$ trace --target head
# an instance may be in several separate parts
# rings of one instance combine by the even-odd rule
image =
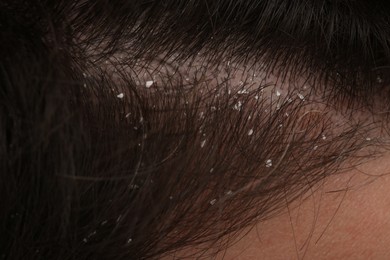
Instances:
[[[191,252],[182,255],[208,258],[229,247],[249,227],[273,218],[309,191],[318,189],[323,180],[345,173],[359,164],[381,155],[387,150],[389,101],[389,6],[365,1],[274,1],[266,0],[240,1],[72,1],[43,2],[3,1],[0,6],[1,62],[0,82],[1,190],[2,200],[0,258],[5,259],[118,259],[156,259],[170,256],[175,252]]]

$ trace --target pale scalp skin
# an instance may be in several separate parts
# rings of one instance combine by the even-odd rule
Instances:
[[[221,260],[282,259],[387,259],[390,255],[387,249],[390,245],[390,202],[388,204],[390,177],[385,174],[390,171],[390,153],[384,153],[377,158],[368,160],[354,169],[326,179],[292,204],[286,206],[280,214],[243,231],[248,233],[237,238],[235,243],[226,250],[219,253],[216,258]],[[140,92],[151,92],[160,91],[160,86],[167,87],[168,77],[170,82],[184,82],[190,86],[196,84],[200,92],[206,93],[211,89],[221,87],[226,81],[233,96],[244,97],[260,87],[264,87],[255,98],[265,100],[268,105],[263,108],[274,111],[291,97],[306,103],[302,111],[302,117],[314,113],[326,113],[330,115],[336,133],[358,121],[364,121],[368,125],[372,123],[379,125],[361,135],[369,142],[379,139],[386,142],[387,136],[377,122],[378,118],[372,117],[370,113],[357,109],[346,108],[341,110],[335,109],[321,97],[313,93],[313,84],[303,76],[293,81],[270,72],[264,71],[264,64],[255,63],[251,66],[232,62],[227,58],[216,65],[208,63],[200,53],[195,59],[184,62],[177,62],[174,56],[168,57],[162,56],[154,61],[135,61],[133,65],[135,69],[127,70],[124,65],[123,56],[119,54],[100,65],[110,71],[115,79],[116,70],[128,72],[136,82]],[[175,259],[188,258],[195,250],[187,249],[162,259]],[[118,95],[127,95],[126,88],[118,88]],[[243,102],[242,106],[249,106]]]
[[[289,205],[278,215],[245,230],[246,234],[237,238],[232,246],[218,254],[216,260],[294,259],[388,259],[390,255],[388,251],[390,244],[390,204],[388,200],[390,193],[389,189],[390,181],[390,153],[384,153],[376,158],[368,158],[357,166],[353,165],[353,169],[338,175],[334,175],[319,183],[298,200]],[[376,119],[368,112],[346,109],[342,111],[334,109],[328,105],[318,96],[311,94],[311,88],[310,83],[302,80],[292,88],[289,82],[283,82],[273,73],[268,74],[255,69],[248,73],[238,65],[230,80],[231,86],[243,87],[242,82],[249,78],[249,87],[242,88],[250,91],[261,83],[270,86],[263,89],[261,98],[282,98],[292,91],[297,95],[305,96],[301,101],[311,103],[302,112],[320,112],[331,111],[333,124],[343,130],[343,125],[351,125],[355,122],[362,121],[374,123]],[[383,129],[379,125],[372,130],[364,133],[368,143],[378,138],[385,143],[388,138]],[[185,249],[163,259],[177,259],[188,258],[197,249]],[[214,72],[218,79],[226,77],[225,69]],[[187,81],[193,74],[193,69],[180,75],[187,75]],[[274,110],[279,102],[273,102],[270,108]],[[217,85],[217,80],[207,86]]]
[[[298,201],[286,206],[282,212],[266,221],[259,222],[256,226],[243,230],[244,235],[236,238],[234,244],[216,256],[216,260],[297,259],[389,259],[390,236],[390,192],[388,188],[390,184],[390,153],[385,153],[376,158],[372,158],[357,166],[353,170],[329,177],[301,197]],[[139,91],[155,92],[161,86],[167,86],[167,74],[172,82],[185,82],[189,85],[198,84],[199,91],[207,91],[221,85],[228,78],[231,93],[242,97],[257,90],[258,86],[266,86],[255,99],[266,99],[270,110],[274,111],[291,96],[307,104],[301,112],[303,116],[313,113],[328,113],[334,125],[335,134],[359,121],[378,125],[371,131],[365,131],[361,138],[366,138],[368,142],[379,139],[386,144],[388,136],[380,125],[380,117],[374,117],[368,112],[354,108],[336,109],[319,96],[312,93],[311,84],[303,77],[293,82],[283,80],[277,75],[262,70],[262,65],[247,68],[242,64],[236,64],[227,59],[214,67],[203,61],[200,54],[198,59],[177,64],[174,58],[162,57],[159,61],[140,62],[129,72],[136,81]],[[181,250],[161,259],[191,259],[190,255],[199,251],[196,248]],[[118,87],[118,95],[127,95],[126,89]],[[113,59],[119,63],[119,68],[123,69],[119,56]],[[105,63],[104,67],[110,67],[111,61]],[[112,68],[113,76],[115,79],[115,64]],[[160,64],[161,60],[167,61]]]

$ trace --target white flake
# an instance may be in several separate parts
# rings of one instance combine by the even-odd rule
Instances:
[[[248,131],[248,136],[249,136],[253,135],[254,131],[255,130],[251,129]]]
[[[276,93],[276,97],[277,95],[279,97],[281,94],[277,89]]]
[[[150,88],[154,83],[154,81],[146,81],[145,86],[146,88]]]
[[[267,160],[266,161],[266,166],[267,168],[272,166],[272,161],[273,160],[269,159]]]
[[[210,204],[213,205],[216,203],[217,199],[214,199],[210,201]]]
[[[136,184],[130,184],[129,187],[129,189],[136,190],[134,189],[139,189],[139,186]]]
[[[239,101],[234,105],[234,109],[238,111],[241,111],[242,106],[242,102],[240,101]]]
[[[96,235],[97,231],[96,233],[96,230],[94,231],[88,235],[88,237],[92,237],[92,236]]]
[[[300,93],[297,94],[300,99],[304,101],[305,99],[305,97]]]
[[[226,195],[230,196],[231,195],[234,193],[230,190],[226,192]]]
[[[130,238],[127,240],[127,244],[131,243],[132,242],[132,238]]]
[[[249,94],[249,91],[245,89],[241,89],[243,90],[240,90],[236,93],[238,94],[242,94],[240,95],[245,94]]]
[[[125,94],[121,93],[116,96],[121,99],[125,96],[123,95]]]
[[[381,76],[379,74],[376,79],[377,83],[380,83],[378,84],[383,83],[383,80]]]
[[[201,143],[201,148],[203,148],[205,146],[206,142],[206,140],[203,140]]]

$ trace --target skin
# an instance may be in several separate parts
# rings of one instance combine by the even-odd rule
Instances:
[[[281,213],[257,224],[256,226],[243,231],[244,235],[226,250],[219,253],[215,259],[220,260],[285,259],[389,259],[390,233],[390,193],[389,188],[390,182],[390,152],[368,160],[360,165],[348,165],[353,169],[342,173],[333,175],[327,178],[284,209]],[[297,92],[309,97],[302,102],[311,103],[301,112],[301,116],[310,113],[321,113],[327,110],[331,111],[333,125],[348,125],[355,120],[363,122],[376,122],[374,129],[366,134],[373,138],[367,138],[368,142],[377,137],[385,141],[387,137],[380,125],[381,117],[374,117],[363,109],[351,110],[347,108],[341,112],[325,104],[321,97],[309,95],[311,86],[303,80],[296,83],[300,87]],[[276,74],[265,76],[257,70],[247,72],[238,66],[239,69],[230,75],[230,85],[239,89],[246,80],[248,84],[245,89],[252,90],[265,82],[270,84],[262,93],[263,98],[285,96],[290,87],[289,83],[282,82]],[[183,250],[163,259],[189,259],[194,250]],[[216,77],[205,77],[214,79],[208,83],[213,87],[226,76],[225,69],[220,69]],[[180,71],[179,74],[191,79],[195,72],[191,69]],[[374,108],[377,112],[382,108],[378,106]],[[271,106],[274,111],[276,107],[274,102]],[[193,67],[202,66],[194,62]],[[258,77],[250,77],[254,73]],[[149,73],[138,73],[140,74],[149,75]],[[343,128],[334,128],[339,130]]]
[[[105,78],[99,77],[100,68],[108,67],[104,72],[111,75],[114,87],[124,85],[114,81],[121,78],[120,75],[115,74],[113,69],[105,64],[111,64],[107,60],[100,66],[92,56],[105,57],[121,47],[129,46],[122,51],[128,54],[124,61],[125,67],[129,66],[134,72],[134,79],[139,75],[139,83],[136,84],[141,90],[136,93],[144,96],[156,90],[157,86],[165,86],[162,81],[165,78],[158,75],[150,75],[155,71],[151,67],[145,76],[142,66],[139,69],[137,65],[126,64],[126,60],[133,60],[133,56],[140,56],[147,59],[154,56],[163,50],[175,51],[188,49],[190,53],[195,45],[196,52],[200,46],[210,46],[222,54],[226,51],[226,53],[240,54],[244,56],[253,54],[247,49],[257,53],[256,50],[266,53],[269,50],[273,54],[268,59],[276,59],[282,63],[284,60],[278,54],[285,50],[309,55],[301,58],[311,64],[312,57],[315,62],[329,64],[325,67],[333,68],[334,65],[338,65],[341,60],[341,73],[344,65],[355,64],[357,69],[360,65],[366,64],[368,69],[375,65],[388,65],[388,42],[385,36],[387,34],[386,28],[381,28],[388,18],[384,6],[374,5],[371,10],[365,10],[368,5],[363,1],[356,3],[337,3],[337,1],[323,1],[323,5],[318,1],[318,7],[315,0],[312,6],[307,0],[300,3],[298,0],[297,5],[275,4],[277,1],[264,2],[264,11],[260,1],[237,1],[237,3],[220,1],[220,5],[215,6],[212,1],[190,1],[176,6],[176,3],[169,1],[161,5],[151,6],[153,1],[146,1],[138,6],[137,3],[122,1],[116,4],[104,1],[73,1],[70,6],[60,1],[57,5],[46,5],[35,6],[23,3],[5,4],[4,18],[0,19],[5,30],[4,37],[12,40],[4,45],[4,60],[11,64],[12,80],[8,82],[8,77],[5,79],[8,89],[2,91],[7,94],[9,89],[12,94],[15,88],[15,97],[11,97],[10,102],[11,111],[20,111],[11,107],[19,103],[17,101],[22,99],[25,103],[34,105],[35,102],[28,102],[31,93],[39,93],[31,101],[39,100],[44,105],[48,104],[56,109],[63,103],[55,104],[53,97],[58,97],[59,95],[52,96],[52,94],[63,93],[57,90],[53,92],[45,90],[50,89],[52,84],[41,84],[41,80],[35,80],[43,76],[45,83],[53,81],[51,71],[52,64],[55,77],[58,71],[59,78],[57,79],[62,87],[63,82],[73,85],[75,79],[82,78],[81,73],[88,72],[88,76],[84,76],[86,82],[90,81],[88,77]],[[48,165],[47,172],[50,177],[55,171],[51,170],[51,164],[46,162],[44,156],[28,155],[26,160],[21,156],[20,162],[31,161],[31,166],[37,169],[32,177],[27,175],[26,180],[33,179],[20,186],[19,178],[9,175],[12,189],[5,189],[6,197],[9,197],[8,205],[4,206],[6,219],[16,209],[32,208],[31,218],[23,218],[21,236],[6,233],[3,236],[10,240],[12,250],[21,256],[35,249],[34,246],[39,247],[42,245],[47,247],[48,254],[54,254],[57,251],[64,252],[68,250],[72,253],[71,257],[78,258],[79,254],[88,256],[89,253],[98,257],[105,258],[116,250],[115,255],[132,255],[131,253],[141,252],[139,255],[145,255],[154,250],[147,250],[150,245],[154,245],[152,240],[156,238],[148,235],[158,233],[154,231],[166,224],[160,216],[168,216],[166,220],[173,228],[177,224],[171,214],[165,214],[165,209],[170,209],[174,207],[164,207],[164,201],[166,205],[175,205],[175,201],[180,201],[181,194],[174,194],[182,191],[182,189],[173,189],[173,202],[168,201],[171,199],[169,190],[165,193],[167,196],[152,196],[160,187],[158,182],[152,184],[156,175],[138,176],[139,169],[143,168],[144,155],[150,155],[150,162],[154,157],[160,158],[160,156],[154,156],[155,153],[144,152],[144,140],[148,138],[145,130],[149,130],[148,123],[151,123],[151,135],[160,133],[160,129],[166,129],[164,126],[173,124],[163,116],[159,117],[158,123],[148,121],[148,118],[144,121],[142,113],[132,113],[137,115],[129,117],[128,121],[134,120],[137,127],[128,128],[136,138],[130,139],[132,147],[141,146],[137,149],[127,148],[123,154],[128,150],[141,151],[135,158],[137,159],[136,167],[131,167],[130,173],[133,179],[126,192],[113,192],[115,207],[106,207],[104,214],[97,210],[104,207],[111,192],[101,200],[94,187],[84,187],[84,180],[80,181],[80,189],[76,178],[80,173],[72,168],[78,169],[79,163],[71,161],[82,157],[67,147],[72,147],[73,142],[68,145],[61,135],[74,139],[80,133],[81,139],[84,137],[83,133],[89,130],[94,133],[101,128],[94,127],[94,115],[100,115],[100,110],[96,110],[95,114],[86,112],[86,115],[92,115],[91,120],[85,120],[86,127],[79,131],[78,126],[68,125],[66,116],[77,110],[58,109],[60,116],[57,116],[56,111],[45,114],[27,113],[28,119],[42,119],[42,121],[30,120],[34,127],[30,132],[43,138],[32,142],[45,152],[47,138],[49,142],[54,135],[53,140],[62,149],[58,149],[59,153],[48,154],[50,160],[58,160],[65,153],[63,163],[60,164],[66,175],[58,175],[61,177],[74,176],[68,174],[67,162],[71,162],[69,169],[78,174],[67,188],[68,181],[63,182],[61,178],[57,186],[57,176],[53,180],[56,182],[41,180],[41,165],[45,168]],[[247,232],[249,233],[222,254],[218,255],[217,259],[388,259],[387,251],[388,246],[387,225],[388,225],[387,175],[380,176],[390,170],[387,164],[389,155],[384,154],[375,161],[366,162],[365,164],[344,173],[326,179],[318,184],[292,204],[288,204],[277,216],[269,216],[269,220],[260,222]],[[311,89],[299,89],[304,87],[303,83],[290,88],[289,81],[286,87],[283,82],[271,82],[273,84],[266,88],[260,99],[264,96],[265,106],[261,107],[261,113],[257,113],[267,120],[273,114],[269,114],[270,111],[277,114],[279,101],[282,101],[293,87],[299,92],[290,94],[296,98],[292,104],[305,104],[296,114],[290,113],[290,117],[283,115],[280,129],[286,129],[290,125],[283,122],[295,122],[297,126],[287,129],[294,134],[279,143],[280,137],[275,142],[266,142],[274,139],[269,138],[260,139],[259,137],[262,129],[267,129],[270,124],[256,124],[257,122],[268,122],[268,121],[257,120],[257,122],[245,116],[243,122],[247,124],[236,124],[241,127],[239,136],[242,137],[242,140],[250,140],[244,144],[270,144],[259,160],[259,167],[253,170],[253,177],[259,172],[259,177],[277,175],[278,172],[272,169],[278,169],[278,162],[291,162],[293,166],[299,165],[299,162],[306,162],[304,155],[296,160],[293,156],[286,156],[290,143],[298,144],[295,147],[304,147],[305,155],[315,156],[315,144],[310,143],[310,149],[302,144],[305,142],[293,143],[295,136],[304,136],[311,141],[311,135],[315,136],[322,126],[315,119],[327,118],[328,113],[324,113],[324,105],[327,112],[330,112],[329,129],[326,129],[326,137],[319,140],[325,149],[333,137],[343,130],[343,124],[348,128],[348,113],[339,107],[345,103],[345,99],[338,103],[339,100],[334,101],[336,109],[324,103],[320,96],[310,96]],[[96,245],[92,243],[84,243],[84,231],[86,234],[96,234],[88,229],[95,230],[100,221],[106,219],[107,214],[109,217],[118,216],[116,213],[132,213],[133,207],[138,214],[121,214],[115,219],[114,228],[108,237],[108,239]],[[210,212],[216,212],[217,203],[214,208],[212,207],[216,198],[225,193],[225,190],[213,189],[212,183],[208,192],[199,192],[201,188],[194,191],[194,195],[189,202],[185,201],[188,205],[194,205],[193,208],[201,210],[211,208]],[[212,153],[209,136],[206,133],[199,131],[199,140],[193,138],[193,143],[185,143],[189,153],[185,150],[183,158],[189,158],[192,151],[196,152],[196,155],[207,155],[198,157],[208,159],[206,156]],[[93,150],[91,158],[96,158],[96,163],[90,163],[100,170],[100,162],[105,163],[107,160],[111,170],[118,172],[116,165],[123,166],[127,164],[111,161],[117,150],[110,150],[105,159]],[[243,96],[240,81],[246,81],[248,71],[246,69],[243,76],[239,74],[244,70],[238,70],[236,74],[232,73],[231,87],[237,92],[237,102],[246,99]],[[215,77],[213,72],[197,79],[200,83],[197,89],[205,85],[212,89],[223,81],[226,75],[219,71],[219,77]],[[88,137],[108,137],[102,130],[103,134],[86,134],[86,141],[75,139],[75,150],[84,151],[84,146],[87,151],[90,143],[93,148],[101,146],[92,145],[95,140],[88,141]],[[259,99],[254,97],[241,108],[241,103],[234,103],[227,111],[234,111],[235,114],[252,111],[251,105]],[[234,195],[255,190],[259,183],[250,181],[240,186],[232,188]],[[11,130],[19,126],[19,113],[9,115],[8,110],[3,110],[7,125]],[[25,134],[28,137],[29,129],[20,129],[21,137],[7,129],[4,134],[10,141],[10,147],[15,136],[17,141],[24,141]],[[193,69],[179,71],[182,78],[172,76],[176,80],[183,80],[191,84]],[[107,121],[112,124],[116,119],[128,118],[127,114],[111,110]],[[202,169],[203,176],[216,176],[213,180],[219,183],[218,168]],[[188,216],[189,221],[198,222],[205,225],[198,225],[208,229],[208,222],[208,215],[204,218],[193,218],[191,214]],[[136,189],[133,181],[137,176],[144,180],[141,187],[142,192],[133,192]],[[250,87],[258,87],[262,82],[262,75],[257,75],[259,80],[254,75]],[[84,67],[83,57],[91,57],[92,71]],[[119,101],[131,94],[122,90],[115,94]],[[290,176],[302,177],[306,175],[296,170],[294,175],[282,176],[280,184]],[[46,219],[41,219],[40,215],[51,221],[48,230],[45,224],[41,231],[40,223]],[[307,136],[305,130],[310,121],[315,127],[310,136],[310,131]],[[59,235],[61,243],[53,240],[53,234],[57,235],[57,223],[60,223]],[[67,77],[67,73],[76,72],[79,68],[86,69],[86,71],[80,71],[79,76]],[[124,145],[113,146],[123,148],[128,135],[115,135],[118,136],[117,140],[124,141]],[[151,138],[151,152],[164,150],[163,142],[157,142],[163,149],[155,149]],[[223,131],[216,131],[221,143],[226,140]],[[326,151],[316,149],[318,157],[326,158]],[[38,91],[31,91],[30,83],[39,83]],[[170,151],[167,156],[161,156],[159,163],[176,154]],[[244,207],[235,207],[237,204],[231,204],[234,211],[244,212]],[[62,246],[58,249],[47,246],[54,242]],[[21,174],[26,166],[12,168]],[[182,188],[190,190],[193,182],[182,182],[188,184]],[[238,166],[246,164],[241,160],[231,161]],[[215,125],[218,130],[224,130],[226,125],[221,124]],[[43,201],[39,200],[42,189],[42,195],[45,191],[49,196],[45,196]],[[30,143],[23,142],[21,148],[28,147],[30,152]],[[85,177],[94,172],[88,170],[95,167],[86,168]],[[166,240],[166,232],[155,239]],[[102,47],[108,53],[99,55],[99,48]],[[40,111],[40,106],[31,106],[33,108],[31,112]],[[264,163],[271,158],[273,160],[273,167]],[[26,91],[21,91],[23,95],[19,95],[14,85]],[[363,134],[356,136],[361,142],[367,135]],[[299,177],[297,182],[303,186],[307,183]],[[208,107],[210,112],[219,111],[217,107]],[[120,242],[124,237],[127,241],[126,248]],[[269,131],[271,137],[273,133],[279,133],[276,128]],[[52,195],[59,195],[51,197],[50,190],[61,191]],[[270,149],[279,144],[285,149]],[[41,125],[44,130],[52,130],[46,137],[45,131],[41,131]],[[189,173],[196,172],[196,167],[190,167]],[[370,13],[378,13],[378,19],[369,15]],[[202,183],[206,191],[208,191],[208,182]],[[19,225],[14,225],[15,234],[19,231]],[[176,173],[179,177],[180,171],[165,171],[169,173]],[[129,102],[130,107],[137,108],[134,102]],[[350,74],[355,74],[355,67],[351,67]],[[162,186],[161,191],[167,190],[170,186]],[[110,42],[111,37],[123,37]],[[334,156],[336,161],[343,155],[340,148],[340,157]],[[35,192],[30,195],[30,192],[19,192],[19,188],[22,190]],[[139,237],[146,243],[138,243],[137,238]],[[53,161],[53,169],[57,169],[56,161]],[[202,195],[205,195],[204,203],[196,203],[203,199]],[[176,135],[175,131],[165,131],[170,134]],[[169,41],[175,43],[158,46]],[[203,138],[208,137],[205,148]],[[108,133],[122,133],[119,131],[108,131]],[[140,143],[131,142],[138,139],[142,139]],[[46,209],[57,214],[47,214]],[[146,83],[153,79],[153,86]],[[174,74],[172,69],[164,73]],[[153,102],[145,102],[153,108]],[[364,123],[371,123],[370,120],[361,120]],[[77,203],[73,209],[73,197]],[[205,103],[212,102],[206,98],[203,100]],[[85,111],[90,107],[86,105],[79,108],[86,108]],[[59,122],[48,117],[59,118]],[[66,258],[68,256],[60,254],[57,256]],[[127,192],[133,196],[120,196],[122,194],[127,195]],[[5,104],[8,104],[8,98],[4,98]],[[142,112],[142,109],[134,109],[136,112]],[[18,43],[23,38],[27,42]],[[121,224],[129,219],[129,224]],[[300,83],[301,77],[294,80]],[[351,114],[357,117],[354,109]],[[98,66],[97,73],[92,70]],[[119,117],[109,118],[111,114]],[[126,232],[128,228],[135,233]],[[182,237],[178,236],[177,241],[180,242]],[[7,12],[9,8],[13,12],[9,14]],[[163,173],[165,169],[163,164],[161,172]],[[183,229],[186,225],[177,225]],[[80,57],[80,62],[73,63]],[[77,215],[72,215],[74,208]],[[177,117],[173,119],[181,119],[186,117]],[[56,132],[60,126],[59,136]],[[300,150],[291,148],[293,152]],[[173,181],[175,176],[169,175]],[[304,94],[305,100],[299,95]],[[375,103],[381,103],[375,98]],[[249,148],[259,148],[255,145]],[[236,182],[230,182],[232,187]],[[231,191],[228,185],[226,191]],[[155,203],[151,208],[149,203]],[[82,224],[88,222],[85,228]],[[209,229],[213,231],[220,227]],[[136,243],[130,243],[133,238]],[[310,51],[306,53],[306,46]],[[182,63],[178,67],[183,69]],[[104,83],[97,80],[97,84]],[[145,106],[147,112],[150,107]],[[205,112],[200,109],[199,114]],[[61,121],[65,123],[63,129]],[[81,164],[88,166],[88,162]],[[310,162],[302,166],[311,165]],[[215,185],[215,187],[222,187],[222,185]],[[130,200],[130,207],[126,202]],[[112,243],[115,247],[108,247]],[[248,142],[255,139],[257,142]],[[221,170],[221,173],[230,172]],[[283,196],[280,196],[283,205]],[[151,214],[142,214],[149,211]],[[141,224],[138,229],[138,220]],[[202,229],[192,228],[196,231]],[[224,44],[219,39],[224,39]],[[276,91],[281,90],[281,95]],[[84,126],[84,121],[79,122]],[[143,127],[138,128],[138,123]],[[3,150],[8,151],[8,146]],[[97,173],[96,178],[101,178]],[[134,194],[137,199],[132,199]],[[351,27],[351,31],[348,31],[348,27]],[[37,66],[34,66],[37,58]],[[334,67],[338,71],[339,66]],[[84,87],[87,88],[87,84],[84,83]],[[382,102],[390,105],[390,102]],[[374,109],[381,112],[382,109]],[[283,155],[280,151],[286,151]],[[326,167],[318,167],[325,170]],[[12,186],[12,180],[16,184]],[[42,204],[42,207],[34,207]],[[84,205],[88,205],[84,211]],[[69,225],[72,229],[66,229]],[[308,15],[304,17],[305,11]],[[179,112],[173,114],[178,116]],[[189,212],[200,212],[195,210]],[[242,216],[235,219],[240,220]],[[162,204],[160,207],[153,207]],[[8,55],[14,53],[18,55]],[[84,118],[82,113],[80,118]],[[138,132],[133,132],[132,128]],[[15,154],[19,154],[17,149]],[[230,156],[225,156],[228,160]],[[22,198],[17,200],[12,198]],[[27,77],[23,78],[24,73]],[[6,175],[5,180],[9,179]]]
[[[248,234],[226,251],[218,255],[217,259],[235,259],[239,260],[262,259],[390,259],[390,253],[388,249],[390,245],[390,206],[389,195],[390,176],[386,173],[390,172],[390,153],[386,153],[381,157],[359,166],[347,173],[327,179],[316,191],[306,194],[302,199],[289,206],[281,215],[259,224],[250,230]]]
[[[377,157],[369,159],[357,166],[345,164],[353,169],[328,177],[297,200],[287,206],[279,214],[257,224],[256,226],[243,231],[244,235],[237,239],[232,246],[218,254],[216,259],[221,260],[282,259],[390,259],[388,248],[390,244],[389,234],[390,226],[390,203],[388,199],[390,192],[388,188],[390,181],[390,153],[386,152]],[[368,113],[347,110],[340,113],[332,110],[332,121],[341,125],[349,120],[358,119],[364,122],[368,122],[374,118]],[[278,90],[283,94],[287,92],[288,85],[281,84],[276,75],[267,78],[275,86],[264,90],[264,96],[270,96]],[[379,127],[367,134],[373,137],[380,137],[384,140],[386,135],[380,125],[375,124]],[[306,111],[323,111],[329,108],[314,101],[314,105],[304,109]],[[175,257],[166,259],[186,258],[193,250],[186,250],[175,254]],[[239,73],[234,75],[232,82],[234,86],[239,86],[239,82],[246,76]],[[302,89],[308,93],[308,89]],[[350,119],[347,115],[353,115]]]

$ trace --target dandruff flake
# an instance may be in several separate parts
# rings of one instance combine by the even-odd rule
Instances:
[[[215,204],[217,200],[215,199],[214,199],[210,201],[210,204],[213,205]]]
[[[125,94],[121,93],[116,96],[121,99],[125,96],[123,95]]]
[[[253,135],[254,131],[255,130],[251,129],[248,131],[248,136],[249,136]]]
[[[135,184],[130,184],[129,187],[129,189],[136,190],[134,189],[139,189],[139,186]]]
[[[236,93],[241,95],[245,94],[249,94],[249,91],[245,89],[241,90],[240,90]]]
[[[277,89],[276,93],[276,97],[277,95],[279,97],[281,94]]]
[[[301,94],[299,93],[297,94],[300,99],[304,101],[305,99],[305,97]]]
[[[266,167],[271,167],[272,165],[272,161],[273,160],[270,159],[266,160],[265,164],[266,162]]]
[[[378,75],[376,79],[377,83],[380,83],[378,84],[383,83],[383,81],[382,77]]]
[[[206,142],[206,140],[203,140],[201,143],[201,148],[203,148],[205,146]]]
[[[240,101],[239,101],[234,105],[234,109],[238,111],[241,111],[242,106],[242,102]]]
[[[146,88],[150,88],[154,83],[154,81],[146,81],[145,86]]]

